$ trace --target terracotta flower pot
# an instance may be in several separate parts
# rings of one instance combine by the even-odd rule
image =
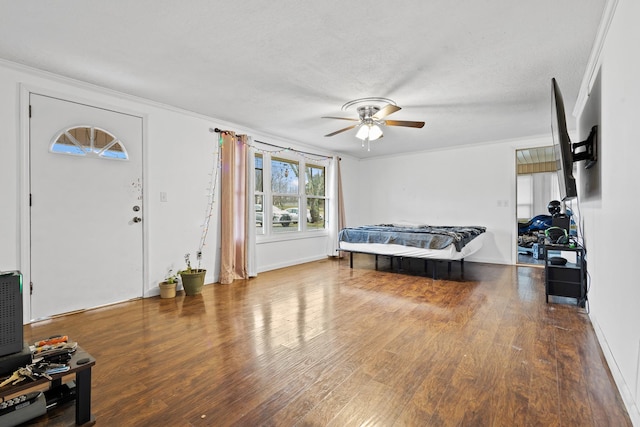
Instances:
[[[184,290],[186,295],[189,296],[200,294],[204,283],[206,273],[206,269],[192,269],[190,274],[185,271],[178,273],[180,274]]]
[[[161,282],[160,284],[159,282],[160,293],[160,297],[163,298],[174,298],[176,295],[176,289],[177,283],[175,283]]]

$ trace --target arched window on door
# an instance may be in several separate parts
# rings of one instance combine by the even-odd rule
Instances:
[[[50,146],[50,152],[58,154],[67,154],[79,156],[103,158],[106,159],[125,160],[129,159],[126,149],[120,140],[108,131],[92,126],[79,126],[63,130],[54,137]]]

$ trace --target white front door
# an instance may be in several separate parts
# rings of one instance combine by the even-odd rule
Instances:
[[[59,314],[113,303],[143,296],[142,159],[142,118],[38,94],[30,93],[30,183],[31,205],[30,212],[31,280],[33,284],[31,299],[31,320]]]

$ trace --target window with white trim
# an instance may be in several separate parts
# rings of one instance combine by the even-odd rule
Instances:
[[[272,233],[291,232],[300,230],[300,223],[297,212],[300,210],[299,177],[300,163],[297,161],[279,157],[271,157],[271,165],[270,172],[272,209],[271,226]]]
[[[264,187],[263,158],[262,154],[255,154],[254,162],[255,180],[254,197],[255,217],[257,234],[264,234]]]
[[[326,189],[326,166],[319,162],[310,161],[303,157],[295,155],[287,156],[282,153],[272,154],[266,152],[255,154],[254,168],[255,174],[255,182],[254,195],[256,215],[256,229],[258,234],[270,236],[298,233],[316,232],[320,230],[325,230],[325,223],[327,202]]]
[[[307,228],[316,229],[325,229],[326,195],[326,167],[321,165],[307,164],[305,175],[305,190],[307,210]]]

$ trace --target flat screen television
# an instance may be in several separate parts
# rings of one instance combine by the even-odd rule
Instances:
[[[552,78],[552,100],[551,104],[552,112],[552,131],[555,159],[561,200],[564,201],[577,197],[576,181],[573,175],[573,164],[571,143],[566,124],[566,119],[563,98],[555,78]]]
[[[564,103],[563,98],[556,79],[552,78],[551,106],[552,110],[552,131],[555,159],[561,200],[566,201],[577,197],[577,192],[576,181],[573,175],[573,163],[582,160],[586,160],[585,168],[589,168],[593,166],[597,160],[597,126],[593,127],[588,138],[584,141],[578,143],[572,144],[567,130]]]

